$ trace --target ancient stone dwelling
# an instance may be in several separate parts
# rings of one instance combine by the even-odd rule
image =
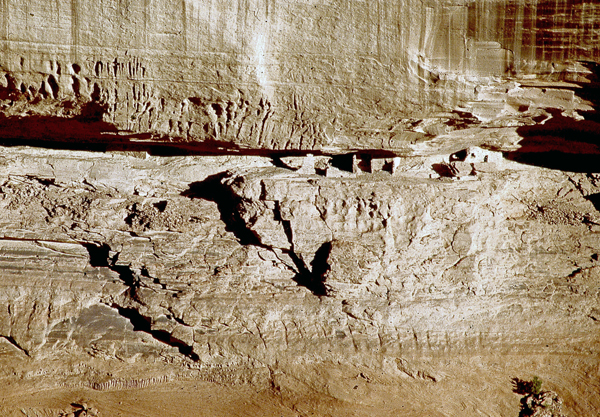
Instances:
[[[45,0],[0,0],[0,416],[491,416],[594,416],[600,409],[600,4],[593,0]]]

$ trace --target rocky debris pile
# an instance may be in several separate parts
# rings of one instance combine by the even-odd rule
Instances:
[[[527,395],[521,399],[522,409],[518,417],[567,417],[562,411],[563,400],[558,395],[558,394],[552,391],[545,391],[536,394],[532,393]]]

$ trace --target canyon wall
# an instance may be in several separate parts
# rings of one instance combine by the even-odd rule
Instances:
[[[473,1],[207,0],[47,1],[0,0],[0,303],[0,386],[0,410],[6,415],[120,415],[158,415],[158,402],[168,401],[173,415],[518,415],[521,380],[541,376],[556,415],[593,415],[600,407],[600,268],[599,67],[600,5],[591,1]],[[228,389],[228,401],[208,398]],[[96,402],[96,410],[78,403],[82,398]],[[217,411],[233,397],[240,402]]]
[[[513,107],[498,109],[498,102],[480,96],[479,90],[506,78],[578,81],[581,71],[576,61],[596,61],[600,55],[596,28],[600,7],[593,2],[577,1],[443,1],[398,0],[393,2],[331,1],[134,1],[106,3],[91,0],[40,2],[7,1],[0,3],[1,90],[3,126],[19,126],[1,137],[87,141],[154,141],[183,142],[199,150],[207,147],[280,150],[318,150],[337,153],[351,149],[385,149],[401,152],[412,142],[455,129],[456,110],[479,113],[490,107],[497,113],[523,111]],[[427,130],[418,125],[423,119],[432,120]]]

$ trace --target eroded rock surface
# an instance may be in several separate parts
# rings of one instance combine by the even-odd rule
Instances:
[[[600,215],[593,203],[600,187],[595,174],[575,174],[529,166],[503,159],[500,153],[472,148],[457,155],[415,158],[397,163],[393,174],[387,171],[358,172],[332,177],[277,167],[268,159],[257,157],[160,157],[6,148],[2,185],[2,236],[3,358],[13,363],[5,368],[3,380],[12,382],[15,374],[37,387],[69,386],[100,390],[133,388],[190,378],[272,384],[288,399],[300,396],[290,377],[314,389],[320,366],[379,371],[382,378],[409,378],[437,384],[461,378],[449,368],[465,357],[577,357],[582,369],[597,366],[600,281],[598,262]],[[434,167],[460,159],[474,167],[467,176],[441,176]],[[43,360],[58,364],[34,379],[26,369]],[[331,395],[338,400],[353,401],[341,388]],[[129,364],[122,371],[116,360]],[[590,396],[587,407],[597,404]]]
[[[131,1],[112,4],[90,0],[42,2],[0,1],[0,382],[6,393],[0,404],[3,415],[128,414],[152,415],[162,398],[182,404],[176,415],[232,415],[252,402],[252,415],[517,415],[520,402],[510,388],[511,379],[540,375],[553,394],[529,400],[570,415],[594,415],[600,407],[599,363],[600,289],[599,49],[597,35],[600,7],[593,1],[307,1]]]
[[[600,55],[593,29],[600,10],[594,1],[432,1],[402,0],[369,2],[343,1],[263,1],[235,2],[188,0],[179,2],[138,0],[111,6],[93,0],[59,1],[50,4],[25,1],[3,2],[0,6],[0,138],[5,139],[101,141],[174,141],[197,149],[234,148],[277,150],[317,150],[338,152],[350,149],[387,149],[402,153],[413,143],[482,123],[498,127],[506,124],[506,117],[521,113],[535,117],[536,107],[550,106],[570,111],[582,107],[573,96],[573,87],[586,80],[585,62],[597,62]],[[532,88],[523,92],[521,84]]]

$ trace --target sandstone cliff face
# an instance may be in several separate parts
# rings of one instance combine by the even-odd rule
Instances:
[[[97,402],[97,411],[79,403],[77,413],[152,415],[156,410],[116,404],[132,394],[158,405],[158,394],[193,408],[178,408],[175,415],[233,415],[240,405],[217,411],[224,400],[199,400],[191,385],[204,381],[239,385],[229,397],[252,398],[256,408],[244,415],[517,415],[520,406],[510,380],[539,375],[552,390],[552,407],[561,405],[572,415],[593,415],[600,406],[598,374],[600,306],[600,182],[598,160],[598,4],[584,1],[363,2],[319,1],[292,2],[136,1],[109,3],[94,1],[19,2],[0,2],[0,220],[0,378],[7,394],[0,402],[4,414],[60,415],[83,396]],[[49,393],[36,407],[26,396],[44,390]]]
[[[580,81],[578,61],[596,61],[600,55],[595,28],[600,9],[593,1],[428,1],[396,0],[392,2],[322,1],[315,2],[269,1],[222,2],[214,1],[130,1],[112,5],[80,0],[50,2],[5,1],[0,5],[2,54],[0,78],[3,120],[3,138],[110,141],[144,140],[184,142],[198,149],[209,147],[280,150],[312,150],[385,149],[402,151],[409,143],[460,128],[461,109],[485,119],[522,111],[526,104],[514,99],[502,102],[502,90],[510,90],[501,80],[508,77],[529,81],[532,77],[555,81]],[[554,106],[573,108],[566,93],[553,101]],[[491,96],[485,92],[499,84]]]
[[[588,399],[572,400],[584,410],[597,405],[593,379],[576,382],[580,372],[589,373],[598,355],[599,276],[597,236],[600,216],[594,205],[599,189],[596,176],[529,167],[474,148],[469,153],[487,159],[463,177],[440,177],[433,168],[435,158],[414,158],[395,167],[395,173],[330,170],[339,178],[276,167],[263,158],[146,157],[22,149],[5,149],[2,211],[3,328],[4,382],[19,378],[36,387],[85,387],[98,390],[129,388],[192,377],[228,382],[245,381],[260,385],[269,381],[298,396],[288,378],[297,378],[310,386],[316,382],[312,367],[376,370],[387,378],[411,377],[440,384],[461,379],[454,368],[465,357],[497,358],[510,364],[515,356],[527,357],[529,373],[536,371],[568,393],[572,386]],[[565,364],[542,365],[562,356],[577,361],[577,374],[555,375]],[[330,396],[351,402],[344,387]],[[41,366],[45,376],[34,377],[27,368]],[[42,363],[50,360],[61,365],[49,370]],[[88,363],[88,368],[72,368],[73,363]],[[160,362],[175,362],[167,369]]]

